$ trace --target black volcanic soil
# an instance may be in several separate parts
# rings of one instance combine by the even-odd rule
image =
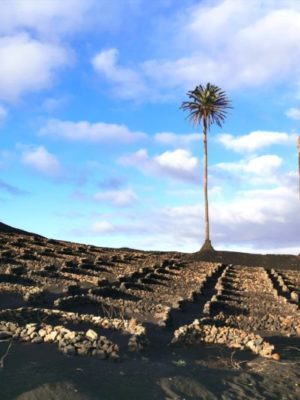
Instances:
[[[166,399],[171,400],[206,399],[210,400],[269,399],[300,399],[300,347],[299,302],[295,296],[300,293],[300,257],[285,255],[258,255],[228,252],[216,252],[212,254],[186,254],[174,252],[148,252],[124,248],[112,249],[53,240],[19,230],[0,223],[0,322],[14,322],[16,317],[9,318],[5,313],[10,309],[17,314],[21,306],[23,314],[18,323],[40,322],[41,315],[34,311],[27,315],[26,310],[66,311],[104,316],[114,311],[113,317],[135,320],[146,328],[149,344],[140,352],[130,352],[127,348],[128,337],[120,332],[106,331],[108,338],[120,346],[120,359],[116,362],[109,359],[102,360],[92,355],[65,355],[60,352],[56,343],[33,344],[7,340],[0,341],[0,400],[59,400]],[[261,357],[247,350],[238,350],[219,344],[200,343],[192,346],[171,346],[170,342],[176,329],[193,322],[197,318],[204,318],[221,326],[232,326],[259,334],[274,346],[280,360]],[[216,296],[218,283],[224,272],[224,290],[209,312],[205,312],[205,305]],[[67,328],[77,330],[97,329],[87,323],[72,324],[65,322]],[[92,292],[97,294],[97,303],[77,304],[78,294],[87,300]],[[36,288],[40,289],[39,296],[27,297],[28,293]],[[49,324],[64,324],[63,320],[56,320],[57,316]],[[227,272],[223,269],[228,264],[234,264]],[[72,304],[66,305],[66,297],[71,298]],[[224,263],[220,269],[216,263]]]
[[[255,359],[249,354],[240,355],[235,354],[232,360],[230,351],[219,346],[203,346],[191,349],[147,353],[134,357],[129,357],[117,363],[106,361],[100,361],[92,357],[67,357],[58,353],[52,345],[27,345],[16,343],[12,348],[3,368],[0,372],[0,380],[1,400],[20,399],[25,400],[64,400],[68,399],[111,400],[120,399],[124,400],[139,399],[151,400],[156,399],[210,399],[214,400],[225,399],[239,400],[254,399],[284,399],[295,400],[300,398],[299,369],[300,357],[295,354],[293,360],[283,359],[280,363],[269,360]],[[0,350],[2,354],[5,346],[0,343]],[[179,364],[184,360],[184,366]]]
[[[200,261],[221,262],[227,264],[231,264],[253,266],[259,266],[267,268],[291,269],[300,270],[300,256],[298,255],[262,254],[243,253],[239,252],[219,251],[214,251],[216,252],[203,254],[199,253],[195,253],[188,256],[191,260]],[[300,250],[300,243],[299,245],[299,252]]]

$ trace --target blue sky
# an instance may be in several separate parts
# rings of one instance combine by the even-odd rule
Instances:
[[[298,190],[296,141],[300,131],[300,4],[298,0],[251,0],[192,1],[163,0],[151,2],[144,0],[0,0],[0,202],[2,222],[50,237],[104,246],[187,251],[197,251],[203,242],[202,141],[201,129],[190,126],[179,107],[189,90],[208,81],[220,86],[231,99],[233,106],[222,129],[213,126],[209,134],[209,187],[211,238],[215,248],[248,251],[299,253],[300,219]]]

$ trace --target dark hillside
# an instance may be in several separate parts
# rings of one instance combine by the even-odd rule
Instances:
[[[258,254],[245,253],[237,252],[221,251],[217,251],[212,253],[201,254],[200,252],[194,253],[187,257],[195,261],[201,261],[220,262],[226,264],[230,264],[252,266],[261,266],[267,268],[295,269],[300,269],[300,256],[292,255]]]

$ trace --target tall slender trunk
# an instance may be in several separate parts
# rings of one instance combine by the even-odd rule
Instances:
[[[206,118],[204,115],[203,124],[203,131],[204,153],[204,173],[203,177],[204,195],[204,208],[205,212],[204,219],[205,230],[204,235],[205,233],[205,238],[204,243],[200,251],[205,252],[214,251],[214,250],[211,244],[209,230],[209,218],[208,195],[208,175],[207,171],[208,169],[207,164],[208,166],[207,157],[208,159],[207,152],[207,123]]]
[[[204,173],[203,177],[204,191],[204,197],[205,217],[205,242],[209,241],[209,219],[208,200],[208,185],[207,168],[208,170],[207,163],[208,165],[207,158],[207,129],[206,120],[204,120],[203,138],[204,144]]]
[[[298,146],[298,176],[299,192],[299,199],[300,197],[300,135],[298,138],[297,148]]]

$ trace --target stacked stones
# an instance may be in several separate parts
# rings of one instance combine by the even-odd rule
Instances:
[[[289,286],[286,284],[285,279],[284,279],[282,274],[273,269],[271,269],[270,274],[271,275],[271,279],[274,279],[281,290],[279,291],[275,288],[274,287],[274,292],[275,290],[277,296],[280,296],[281,294],[280,291],[285,295],[289,301],[293,302],[297,304],[299,303],[299,293],[298,293],[294,290],[290,290]]]
[[[93,355],[102,358],[109,358],[115,360],[119,359],[119,347],[104,336],[99,336],[95,331],[90,329],[85,332],[78,332],[72,331],[62,326],[53,326],[45,324],[30,323],[23,326],[18,325],[17,323],[5,322],[0,322],[0,331],[5,332],[6,337],[7,336],[11,335],[11,338],[26,342],[29,342],[37,344],[42,343],[57,343],[60,351],[68,355]]]
[[[44,300],[44,290],[33,286],[24,286],[20,284],[9,283],[7,282],[2,282],[0,285],[0,291],[2,291],[21,294],[24,300],[25,301],[32,304],[42,304]]]
[[[44,301],[44,290],[36,287],[28,289],[27,289],[25,294],[24,292],[23,296],[24,300],[32,304],[42,304]]]
[[[82,271],[76,271],[72,270],[69,268],[63,268],[61,272],[60,271],[61,276],[67,279],[70,279],[76,282],[76,281],[80,281],[81,275],[83,275],[81,272]],[[97,285],[98,279],[98,277],[96,276],[91,275],[87,272],[84,273],[84,280],[85,282],[93,285]]]
[[[121,299],[113,299],[113,301],[110,300],[112,299],[106,299],[101,296],[99,296],[91,294],[83,294],[79,295],[75,295],[67,296],[59,298],[54,301],[54,306],[58,308],[67,308],[73,306],[91,304],[99,304],[99,305],[103,304],[107,306],[112,306],[117,307],[119,304],[119,306],[123,303]]]
[[[63,286],[77,283],[76,290],[67,290],[68,296],[58,298],[54,303],[54,307],[65,308],[88,304],[104,305],[115,309],[126,310],[126,315],[140,318],[142,320],[149,318],[163,326],[167,324],[171,308],[178,308],[183,300],[192,300],[199,291],[194,289],[198,284],[199,279],[205,283],[206,276],[199,273],[199,268],[195,265],[194,272],[189,268],[184,270],[182,264],[178,263],[179,256],[172,259],[167,259],[166,255],[153,257],[156,261],[149,267],[141,267],[137,270],[136,265],[124,265],[125,261],[137,259],[145,259],[144,254],[134,253],[130,255],[124,253],[107,256],[74,257],[77,251],[100,251],[95,249],[65,247],[60,243],[49,240],[43,245],[61,245],[61,250],[54,252],[65,257],[60,266],[58,261],[55,261],[55,265],[48,261],[46,266],[50,265],[55,267],[41,269],[28,270],[32,279],[42,287],[46,283],[52,285],[56,280]],[[145,292],[139,293],[140,300],[126,300],[122,298],[113,298],[97,296],[90,292],[87,294],[79,288],[79,284],[83,281],[101,287],[115,288],[130,295],[131,291],[127,287],[132,282],[136,282],[144,287],[154,285],[153,296],[144,296]],[[102,266],[113,266],[114,273],[120,269],[124,274],[116,279],[99,278],[98,268]],[[171,277],[174,289],[171,296],[168,285],[159,286],[161,278],[163,283],[166,275]],[[29,291],[26,296],[26,300],[38,302],[38,292],[35,288],[33,294],[29,293],[32,290],[28,287]],[[182,271],[188,277],[192,271],[191,282],[187,283],[180,275]],[[44,241],[32,241],[33,246],[42,246]],[[50,247],[46,253],[52,255],[54,250]],[[122,262],[121,266],[113,263]],[[44,247],[39,251],[48,249]],[[179,275],[175,272],[181,270]],[[206,265],[202,270],[206,270]],[[202,287],[200,284],[200,292]]]
[[[219,300],[219,295],[220,297],[223,293],[223,288],[224,290],[223,283],[224,279],[226,279],[226,276],[229,270],[232,266],[231,264],[225,267],[222,272],[216,283],[215,287],[216,291],[216,294],[212,296],[212,298],[206,302],[203,308],[203,314],[208,316],[211,314],[212,310],[218,302]],[[219,269],[223,267],[221,264],[218,264],[217,269],[213,273],[217,273]]]
[[[91,329],[88,330],[85,338],[82,332],[77,332],[75,337],[75,333],[61,326],[52,327],[52,325],[47,324],[43,324],[41,329],[46,329],[47,339],[41,341],[38,337],[42,335],[31,335],[36,330],[39,325],[35,323],[26,324],[25,328],[18,323],[26,319],[34,319],[45,320],[49,317],[54,317],[63,322],[78,323],[82,322],[91,324],[97,327],[110,330],[116,330],[129,335],[128,347],[130,351],[140,351],[148,344],[145,327],[133,319],[127,320],[103,318],[89,314],[81,314],[47,309],[29,308],[21,308],[13,310],[9,309],[0,311],[0,331],[8,332],[12,332],[14,338],[35,343],[50,342],[55,335],[53,331],[57,332],[59,330],[64,333],[68,333],[64,338],[62,343],[59,336],[57,336],[60,349],[66,354],[73,351],[69,348],[75,343],[71,344],[76,338],[76,343],[83,343],[74,347],[79,348],[84,347],[84,349],[76,350],[78,354],[84,354],[85,349],[91,349],[87,354],[96,354],[95,351],[99,349],[100,343],[96,347],[85,340],[96,339],[96,332]],[[13,323],[5,321],[5,319],[17,321]],[[103,336],[99,338],[103,342]],[[62,350],[66,346],[66,351]]]
[[[287,298],[279,294],[273,284],[272,280],[265,269],[253,267],[249,268],[245,267],[236,267],[230,266],[225,269],[216,286],[217,294],[213,297],[209,303],[209,307],[205,307],[206,313],[211,312],[212,304],[217,309],[222,309],[223,311],[214,316],[214,320],[229,325],[250,331],[278,331],[287,336],[299,334],[300,330],[300,316],[297,306],[288,302]],[[239,311],[232,314],[229,307]],[[260,300],[259,307],[257,307],[257,300],[258,296]],[[238,297],[234,296],[238,293]]]
[[[25,307],[21,307],[16,309],[7,309],[0,311],[0,320],[9,320],[22,321],[28,319],[32,320],[34,319],[45,320],[49,317],[54,317],[64,322],[77,323],[89,323],[95,326],[105,329],[118,330],[124,333],[132,334],[138,336],[146,335],[146,330],[144,326],[139,323],[134,319],[127,320],[125,319],[111,318],[96,316],[92,314],[82,314],[52,309]]]
[[[29,290],[35,289],[35,287],[33,286],[24,286],[20,284],[16,283],[2,282],[0,284],[0,291],[3,292],[8,292],[21,294],[22,296]]]
[[[137,336],[138,335],[133,335],[129,338],[128,345],[128,350],[132,352],[138,352],[144,349],[144,348],[148,342],[145,339],[145,337]]]
[[[140,324],[134,319],[132,317],[132,319],[124,321],[124,330],[131,335],[128,342],[128,347],[129,351],[133,352],[137,352],[140,351],[146,347],[148,343],[148,340],[146,336],[146,331],[145,327]]]
[[[122,310],[126,310],[126,316],[136,316],[142,314],[152,313],[158,318],[165,317],[168,313],[168,307],[164,306],[160,304],[155,304],[144,301],[145,300],[134,301],[121,298],[114,298],[99,296],[89,293],[88,294],[84,294],[64,297],[56,299],[54,302],[54,307],[62,309],[67,309],[81,305],[94,304],[99,306],[106,313],[112,318],[112,315],[121,315],[123,311]]]
[[[124,286],[130,294],[145,298],[135,303],[137,310],[141,315],[152,316],[153,320],[161,326],[167,325],[172,311],[177,309],[187,301],[193,301],[197,296],[201,294],[206,284],[223,266],[215,263],[203,263],[200,268],[199,263],[193,263],[186,265],[170,260],[164,260],[164,261],[151,267],[144,267],[131,276],[137,280],[128,284],[128,277],[120,277]],[[163,284],[166,280],[169,284]],[[162,283],[158,281],[162,278]]]
[[[215,321],[219,320],[228,325],[232,326],[236,326],[242,329],[255,331],[274,332],[279,332],[284,335],[288,337],[298,335],[300,335],[300,320],[299,316],[284,316],[268,313],[261,315],[250,315],[246,317],[242,315],[234,315],[226,316],[219,313],[214,319]]]
[[[285,270],[282,274],[284,278],[288,283],[288,286],[293,288],[295,291],[300,292],[300,276],[299,271],[291,270]]]
[[[89,304],[96,304],[113,309],[118,313],[117,310],[126,309],[126,314],[133,316],[153,314],[155,320],[159,320],[162,325],[167,321],[170,307],[147,300],[148,301],[143,300],[133,301],[122,298],[110,298],[106,296],[105,298],[97,293],[101,293],[101,288],[103,289],[108,288],[121,291],[120,295],[127,292],[129,295],[133,292],[128,287],[133,283],[138,282],[142,275],[144,277],[154,272],[151,268],[146,267],[144,268],[140,268],[140,272],[136,271],[130,275],[124,275],[118,276],[116,281],[113,282],[113,285],[109,284],[108,279],[97,279],[97,286],[102,287],[99,289],[90,289],[88,294],[75,295],[71,296],[67,296],[54,300],[54,306],[58,308],[68,308],[73,306]],[[172,262],[172,267],[175,265]]]
[[[165,304],[170,298],[170,292],[165,297],[161,292],[161,284],[160,280],[164,279],[164,273],[180,269],[183,267],[173,259],[169,260],[166,259],[159,263],[155,263],[149,267],[143,267],[129,275],[123,274],[118,276],[113,285],[123,292],[143,298],[135,302],[124,301],[124,307],[131,312],[132,315],[139,315],[139,317],[152,315],[154,320],[161,326],[165,326],[169,317],[170,305]],[[149,299],[150,295],[145,299],[144,292],[150,285],[155,285],[156,289],[154,297]]]
[[[9,275],[14,275],[19,276],[23,275],[26,271],[25,267],[22,265],[17,265],[11,264],[13,265],[8,265],[6,269],[5,273]]]
[[[279,360],[279,356],[277,353],[273,353],[274,349],[274,346],[265,341],[262,337],[256,334],[247,332],[239,329],[226,326],[220,327],[203,323],[197,319],[192,324],[183,326],[176,330],[171,343],[174,344],[184,344],[188,345],[197,344],[203,342],[208,343],[223,344],[230,348],[241,349],[249,348],[254,353],[263,357]]]

